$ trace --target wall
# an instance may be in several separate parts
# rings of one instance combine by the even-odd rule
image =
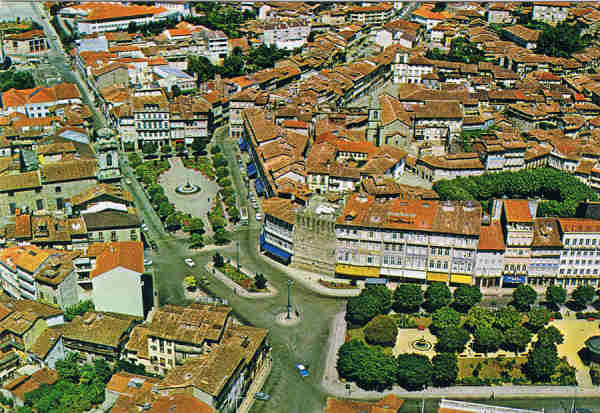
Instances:
[[[101,275],[97,276],[92,279],[92,298],[96,311],[112,312],[126,314],[142,317],[144,316],[143,308],[142,289],[140,274],[125,268],[118,267]]]
[[[322,272],[328,275],[334,275],[336,238],[334,222],[319,218],[316,214],[308,211],[297,213],[294,229],[294,253],[292,261],[292,266],[316,272]]]

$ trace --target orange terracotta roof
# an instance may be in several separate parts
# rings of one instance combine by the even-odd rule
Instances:
[[[506,214],[508,222],[522,222],[529,223],[534,222],[529,208],[529,203],[527,200],[517,199],[505,199],[504,202],[504,207]]]
[[[559,222],[563,232],[600,232],[600,220],[585,218],[559,218]]]
[[[142,242],[138,241],[123,241],[121,242],[111,242],[108,246],[97,258],[97,264],[90,274],[91,279],[117,267],[123,267],[142,274],[144,270],[143,258],[144,259]]]
[[[478,246],[478,250],[495,250],[499,251],[505,249],[504,238],[502,227],[500,222],[495,221],[488,225],[482,225],[480,228],[480,237]]]
[[[159,398],[153,403],[151,408],[147,413],[188,413],[192,412],[197,413],[213,413],[216,411],[205,403],[190,395],[182,393],[178,393],[170,396],[164,396]]]
[[[167,11],[167,9],[159,7],[132,5],[125,5],[118,3],[111,3],[92,2],[71,6],[70,8],[78,10],[84,10],[88,12],[86,20],[89,21],[97,21],[117,19],[121,18],[124,19],[140,16],[149,15],[155,15],[163,13]]]

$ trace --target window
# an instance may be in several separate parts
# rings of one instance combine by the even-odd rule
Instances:
[[[111,241],[117,241],[117,232],[115,231],[111,231]]]
[[[14,197],[15,195],[14,191],[10,191],[9,193],[8,191],[8,196],[10,197]]]
[[[53,303],[56,304],[57,304],[57,298],[55,295],[53,298]]]
[[[586,245],[590,245],[590,239],[586,239],[585,242],[586,240]]]
[[[16,213],[16,203],[10,203],[9,206],[10,210],[10,214],[13,215]]]
[[[55,189],[56,193],[60,193],[62,192],[62,188],[59,186],[55,187]]]
[[[62,198],[57,198],[56,201],[57,209],[59,209],[59,210],[64,208],[64,199]]]
[[[36,199],[36,209],[38,210],[42,210],[44,207],[43,201],[42,199],[38,199],[37,201]]]
[[[566,238],[568,239],[565,239],[565,245],[569,245],[570,243],[570,239]]]
[[[99,232],[98,235],[99,240],[104,240],[104,237],[103,232]]]
[[[137,231],[135,229],[130,231],[130,240],[133,241],[137,241]]]
[[[41,187],[37,187],[39,188],[35,188],[35,193],[41,193]]]

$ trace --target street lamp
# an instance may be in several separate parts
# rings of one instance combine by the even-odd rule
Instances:
[[[288,296],[287,315],[287,316],[288,321],[291,317],[290,312],[291,314],[291,287],[294,283],[294,281],[293,280],[289,280],[287,281],[288,289]]]
[[[239,240],[236,240],[236,256],[237,268],[237,272],[240,273],[240,269],[239,252]]]

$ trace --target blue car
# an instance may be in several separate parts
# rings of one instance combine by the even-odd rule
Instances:
[[[309,375],[308,368],[304,365],[299,363],[295,365],[299,373],[302,377],[306,377]]]

